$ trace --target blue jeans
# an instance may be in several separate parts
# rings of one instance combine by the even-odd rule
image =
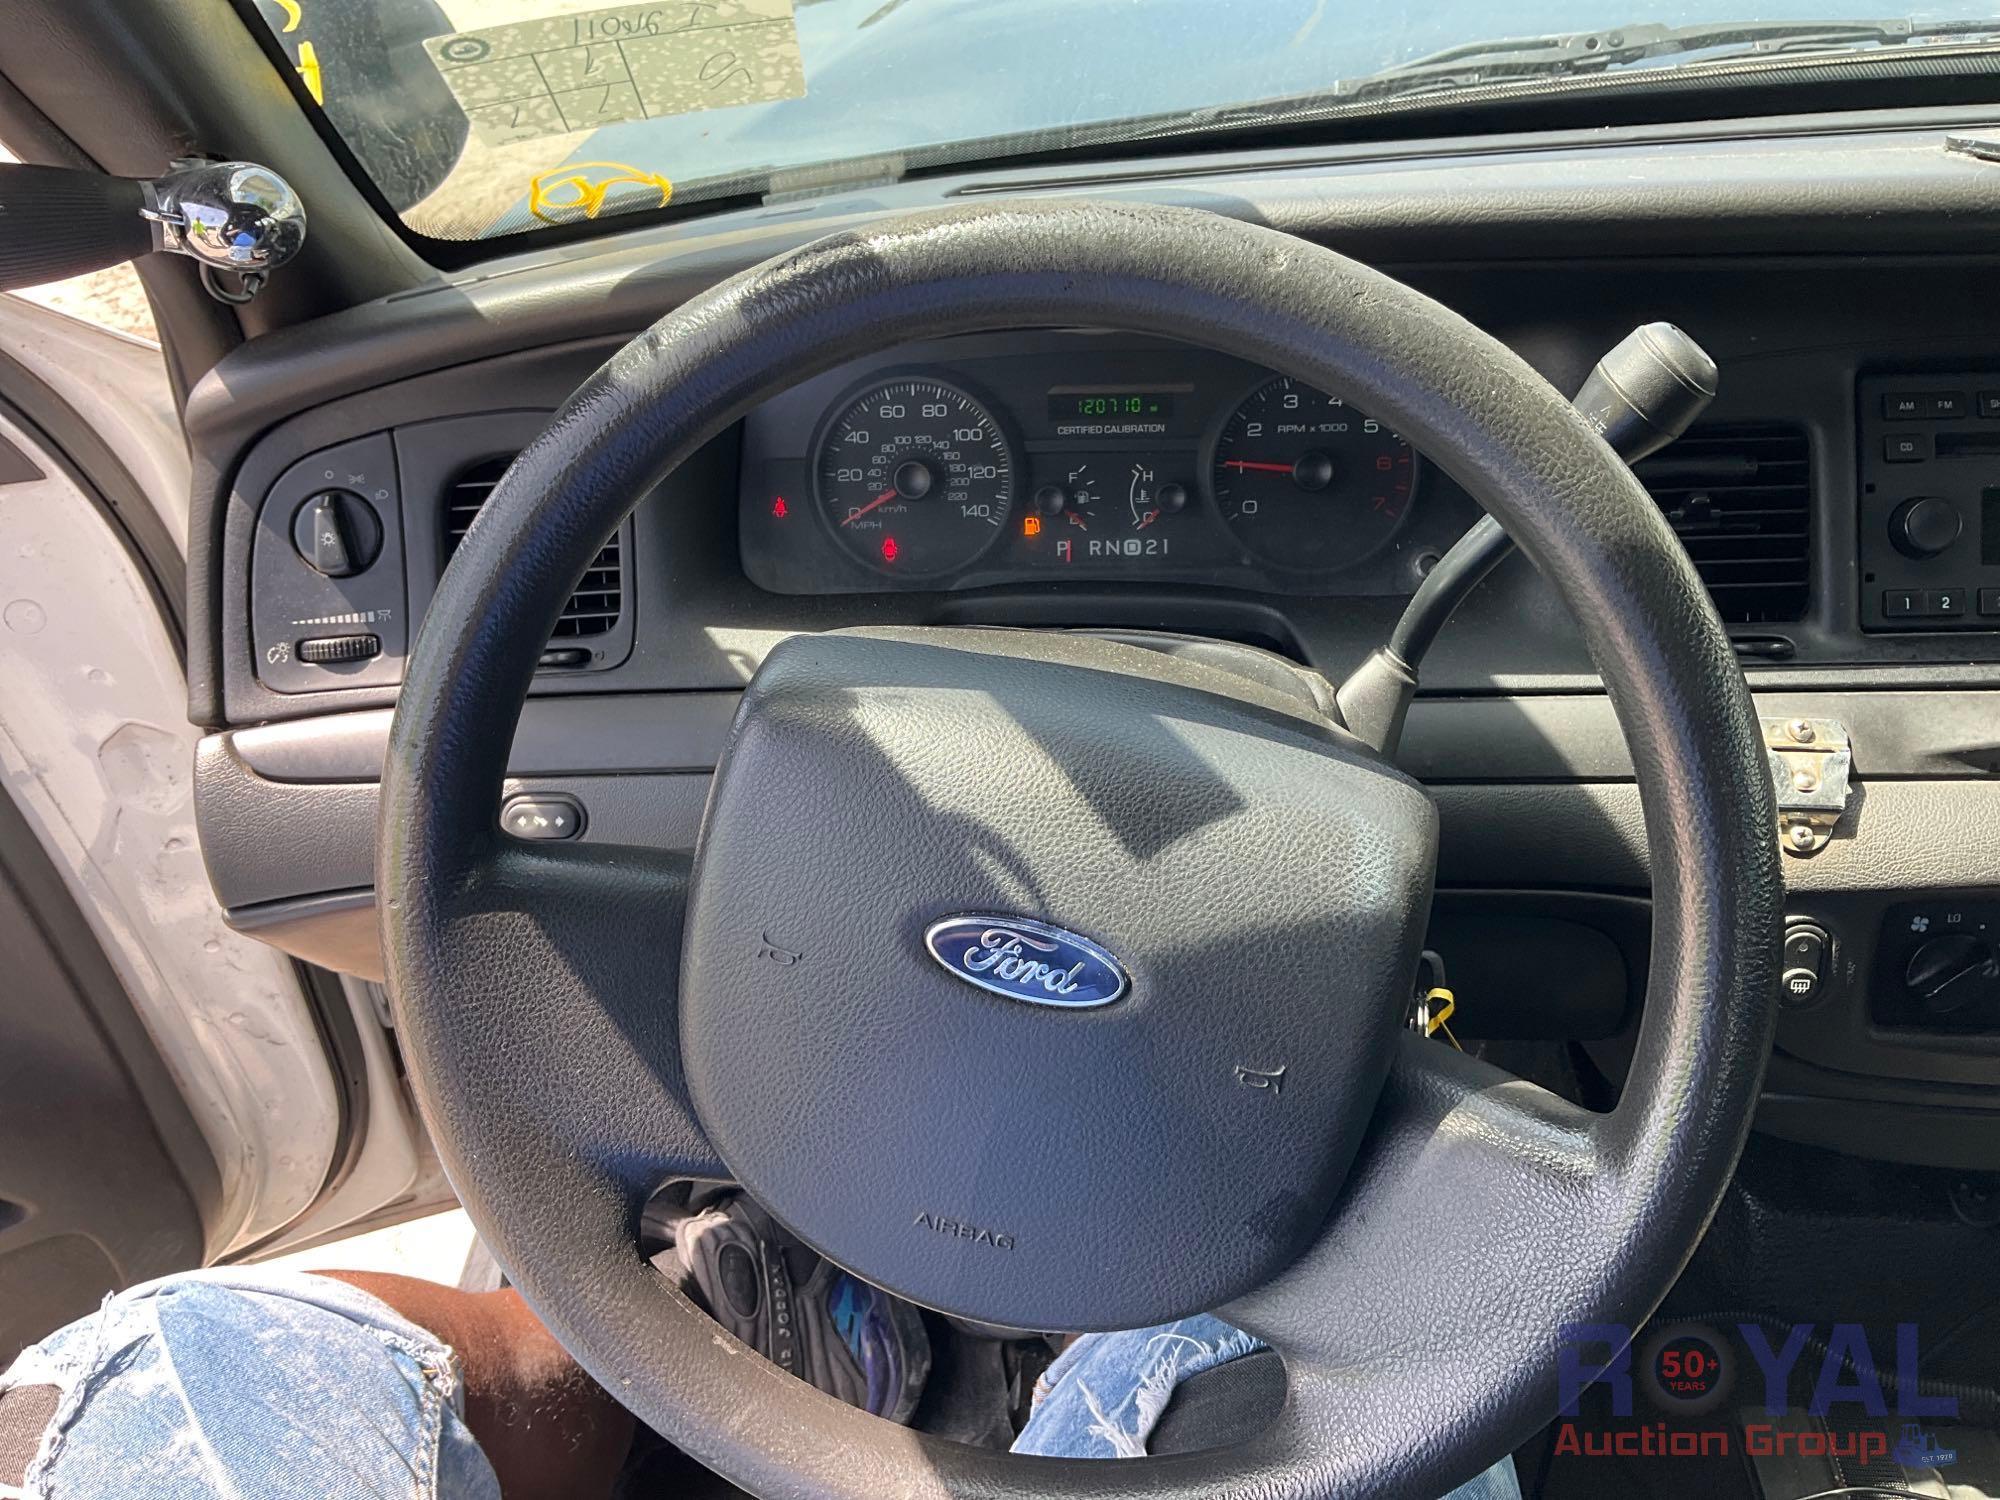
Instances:
[[[1149,1438],[1178,1384],[1206,1370],[1266,1347],[1258,1339],[1207,1314],[1151,1329],[1087,1335],[1074,1341],[1051,1365],[1037,1384],[1032,1415],[1013,1445],[1014,1452],[1054,1456],[1117,1458],[1145,1455]],[[1447,1495],[1444,1500],[1522,1500],[1511,1459],[1505,1459]]]
[[[500,1500],[495,1475],[465,1423],[457,1359],[449,1348],[372,1296],[338,1282],[305,1274],[220,1270],[168,1277],[108,1299],[104,1307],[25,1351],[0,1379],[0,1418],[23,1399],[52,1407],[33,1453],[11,1470],[0,1446],[0,1497],[77,1500],[116,1494],[122,1500],[272,1500],[304,1494],[335,1500],[410,1494],[422,1500]],[[1138,1455],[1178,1381],[1261,1346],[1213,1318],[1195,1318],[1163,1328],[1079,1338],[1050,1368],[1016,1452],[1108,1457]],[[1520,1500],[1511,1467],[1503,1464],[1458,1491],[1449,1500]]]
[[[97,1500],[101,1497],[267,1500],[304,1495],[342,1500],[408,1495],[428,1500],[501,1500],[496,1476],[464,1422],[458,1361],[450,1349],[368,1293],[329,1279],[298,1273],[217,1270],[162,1278],[109,1299],[102,1308],[24,1351],[0,1380],[0,1417],[9,1402],[25,1398],[56,1404],[26,1469],[0,1464],[0,1496],[56,1500]]]

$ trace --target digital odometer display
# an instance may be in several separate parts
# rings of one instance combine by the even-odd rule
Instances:
[[[1174,398],[1171,394],[1135,392],[1052,392],[1049,396],[1049,416],[1052,423],[1133,421],[1168,422],[1174,415]]]

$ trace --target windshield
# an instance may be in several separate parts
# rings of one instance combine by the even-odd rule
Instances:
[[[1529,92],[1674,68],[1732,76],[1810,55],[1936,57],[1936,48],[1990,44],[2000,29],[1993,0],[1883,22],[1862,0],[1765,0],[1759,20],[1745,21],[1736,0],[1689,0],[1634,18],[1626,0],[1533,0],[1514,6],[1459,0],[1416,6],[1334,4],[1327,0],[674,0],[603,7],[584,0],[255,0],[279,44],[366,172],[412,229],[434,238],[475,239],[748,193],[767,196],[892,180],[916,166],[1097,145],[1127,137],[1184,135],[1462,96],[1469,90]]]

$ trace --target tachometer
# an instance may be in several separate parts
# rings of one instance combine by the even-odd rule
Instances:
[[[948,384],[920,377],[880,381],[851,398],[824,427],[813,462],[818,501],[838,542],[862,562],[885,572],[922,576],[949,573],[971,564],[999,537],[1011,511],[1015,466],[1009,443],[992,415],[974,397]]]
[[[1406,512],[1416,482],[1418,461],[1408,444],[1395,433],[1334,397],[1283,376],[1263,384],[1242,402],[1225,425],[1215,453],[1214,488],[1221,513],[1241,543],[1264,562],[1288,571],[1336,570],[1361,560],[1389,541]]]

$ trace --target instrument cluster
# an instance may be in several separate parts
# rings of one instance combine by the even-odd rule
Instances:
[[[1415,524],[1428,479],[1421,457],[1398,435],[1341,396],[1208,350],[1111,334],[1056,333],[959,339],[813,380],[753,413],[746,426],[740,518],[744,570],[753,582],[778,593],[933,591],[1063,580],[1200,583],[1281,593],[1406,593],[1466,521],[1455,506],[1443,527]]]

